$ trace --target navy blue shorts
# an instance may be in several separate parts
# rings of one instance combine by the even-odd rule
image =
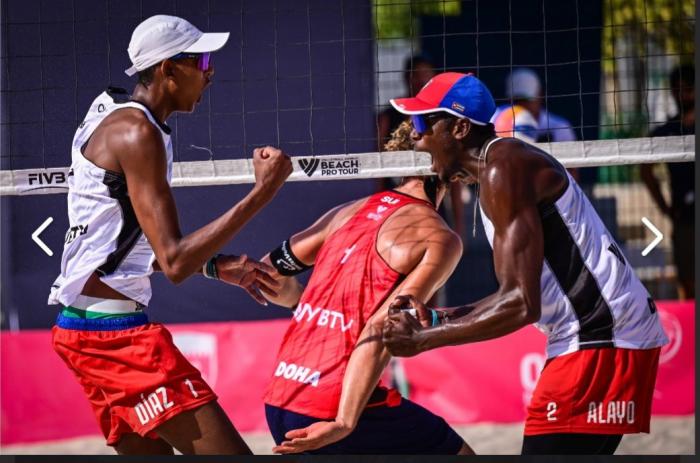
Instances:
[[[395,407],[379,406],[367,408],[362,414],[354,431],[344,439],[319,449],[307,453],[317,454],[458,454],[463,444],[463,440],[443,419],[409,400],[402,399],[400,405]],[[266,404],[265,406],[268,425],[275,441],[279,445],[288,431],[306,427],[315,422],[327,421],[293,412]]]

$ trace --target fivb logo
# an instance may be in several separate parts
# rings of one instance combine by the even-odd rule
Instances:
[[[309,159],[300,159],[298,163],[307,176],[311,177],[318,167],[320,163],[320,160],[316,158]]]
[[[42,184],[61,184],[66,182],[66,174],[63,172],[33,172],[28,174],[28,181],[29,185]]]
[[[33,171],[29,171],[25,173],[26,177],[26,185],[35,189],[40,188],[57,188],[55,187],[67,188],[67,184],[68,178],[73,174],[72,170],[60,169],[40,169]]]

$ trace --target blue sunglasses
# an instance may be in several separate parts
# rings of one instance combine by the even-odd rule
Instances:
[[[411,115],[411,121],[416,132],[421,135],[427,132],[435,123],[444,118],[453,117],[448,113],[440,111],[442,112],[431,113],[427,114],[417,114]]]

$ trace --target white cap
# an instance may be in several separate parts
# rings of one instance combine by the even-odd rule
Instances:
[[[225,45],[230,35],[228,32],[220,33],[204,33],[184,19],[175,16],[161,15],[155,15],[145,20],[134,29],[128,49],[128,53],[133,66],[125,70],[126,75],[131,76],[157,63],[183,52],[194,53],[215,52]]]
[[[517,68],[506,78],[506,94],[509,98],[518,99],[533,99],[541,96],[541,87],[540,80],[536,72],[528,68]]]

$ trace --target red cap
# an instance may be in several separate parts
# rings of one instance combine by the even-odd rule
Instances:
[[[457,117],[466,118],[479,125],[488,124],[496,109],[495,103],[489,91],[484,84],[471,74],[465,74],[453,72],[439,74],[430,80],[415,97],[394,99],[390,100],[395,109],[404,114],[424,114],[442,111],[447,112]]]

